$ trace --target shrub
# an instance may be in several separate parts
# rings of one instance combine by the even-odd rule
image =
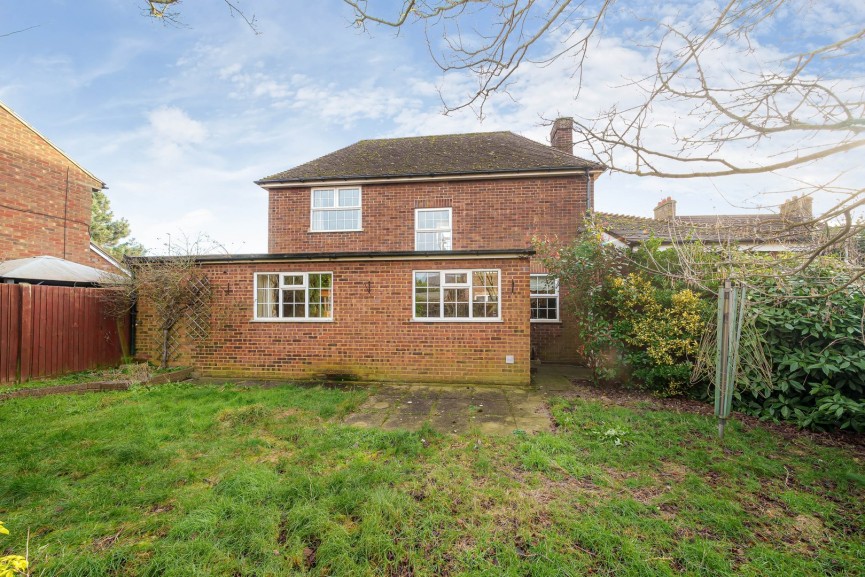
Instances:
[[[28,566],[29,564],[27,558],[17,555],[4,555],[0,557],[0,577],[13,577],[16,575],[27,575]],[[9,535],[9,530],[5,527],[3,522],[0,520],[0,535]]]
[[[680,394],[688,388],[693,364],[692,358],[697,350],[705,322],[704,313],[707,307],[697,294],[680,284],[671,285],[665,276],[625,272],[635,261],[645,267],[650,263],[673,273],[678,266],[675,251],[660,251],[657,240],[649,242],[635,254],[628,255],[603,242],[600,229],[589,223],[580,238],[570,246],[559,247],[547,242],[535,242],[546,268],[567,288],[562,305],[575,318],[578,332],[578,352],[592,372],[596,383],[627,372],[643,387],[663,395]]]
[[[748,297],[753,326],[772,372],[770,381],[753,367],[743,366],[739,377],[735,408],[762,418],[792,420],[800,426],[820,429],[834,427],[865,431],[865,344],[862,332],[864,298],[861,291],[850,288],[819,297],[829,291],[823,280],[829,271],[822,270],[790,279],[757,282]]]
[[[580,237],[572,245],[560,247],[551,242],[535,239],[534,243],[546,268],[567,290],[561,304],[564,311],[575,318],[577,330],[577,352],[592,372],[593,380],[597,383],[611,378],[616,374],[615,357],[613,353],[617,347],[606,305],[609,300],[610,280],[621,275],[624,268],[624,260],[620,252],[612,246],[603,243],[600,229],[589,223]]]
[[[694,356],[698,353],[700,338],[705,326],[706,305],[697,294],[689,289],[667,289],[654,286],[646,274],[640,272],[613,279],[611,308],[609,313],[613,320],[613,333],[624,345],[624,360],[633,372],[633,376],[642,387],[664,396],[682,394],[689,388]]]

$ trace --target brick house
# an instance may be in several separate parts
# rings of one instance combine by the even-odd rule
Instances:
[[[76,162],[7,107],[0,101],[0,262],[31,257],[50,256],[110,272],[117,272],[119,264],[100,248],[91,243],[90,232],[92,193],[107,187],[104,183]]]
[[[182,337],[175,364],[192,364],[205,376],[243,376],[263,378],[300,378],[339,374],[367,380],[528,384],[532,355],[547,361],[576,362],[573,327],[560,313],[558,288],[548,281],[531,248],[534,235],[572,241],[586,213],[593,207],[593,183],[605,167],[573,156],[572,120],[559,118],[553,126],[550,147],[509,132],[480,133],[361,141],[315,160],[256,181],[269,192],[269,254],[206,256],[196,259],[210,281],[213,297],[208,336],[198,341]],[[160,333],[146,302],[141,304],[138,325],[138,354],[159,359]]]

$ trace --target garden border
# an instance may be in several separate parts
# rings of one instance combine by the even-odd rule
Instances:
[[[187,380],[192,377],[193,368],[186,368],[166,373],[158,374],[143,383],[132,383],[120,381],[98,381],[50,387],[45,387],[14,390],[6,393],[0,393],[0,401],[15,398],[38,397],[60,394],[80,394],[88,392],[122,391],[127,390],[135,384],[148,385],[158,385]]]

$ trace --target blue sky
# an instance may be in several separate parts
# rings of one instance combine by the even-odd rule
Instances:
[[[361,139],[475,131],[510,130],[545,143],[549,130],[543,121],[561,115],[590,115],[622,97],[621,83],[645,70],[645,55],[628,47],[627,39],[640,32],[614,23],[588,61],[580,101],[574,100],[576,82],[565,64],[523,69],[510,96],[491,99],[482,122],[470,110],[444,117],[437,87],[449,92],[466,87],[467,78],[444,77],[430,60],[421,28],[410,28],[397,35],[383,28],[366,35],[351,27],[351,10],[340,0],[312,2],[249,0],[238,3],[257,18],[261,34],[255,36],[241,19],[231,17],[220,0],[183,3],[182,26],[166,26],[143,16],[143,0],[112,0],[16,2],[0,0],[0,34],[35,27],[0,39],[0,99],[82,165],[106,182],[115,213],[130,220],[134,236],[158,253],[169,236],[208,234],[232,252],[266,252],[267,194],[252,181],[312,159]],[[672,194],[683,213],[740,212],[751,205],[766,203],[760,192],[790,189],[790,183],[764,178],[723,181],[660,181],[605,174],[597,184],[597,209],[648,216],[659,199]],[[838,19],[862,17],[858,3],[838,2]],[[780,52],[789,48],[789,29],[763,40]],[[832,22],[811,22],[831,29]],[[820,170],[848,170],[834,165]]]

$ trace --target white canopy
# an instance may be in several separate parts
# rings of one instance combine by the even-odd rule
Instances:
[[[92,267],[50,256],[39,256],[27,258],[10,260],[0,263],[0,279],[13,279],[17,281],[37,281],[76,283],[98,283],[102,284],[116,282],[122,278],[118,275],[109,273]]]

